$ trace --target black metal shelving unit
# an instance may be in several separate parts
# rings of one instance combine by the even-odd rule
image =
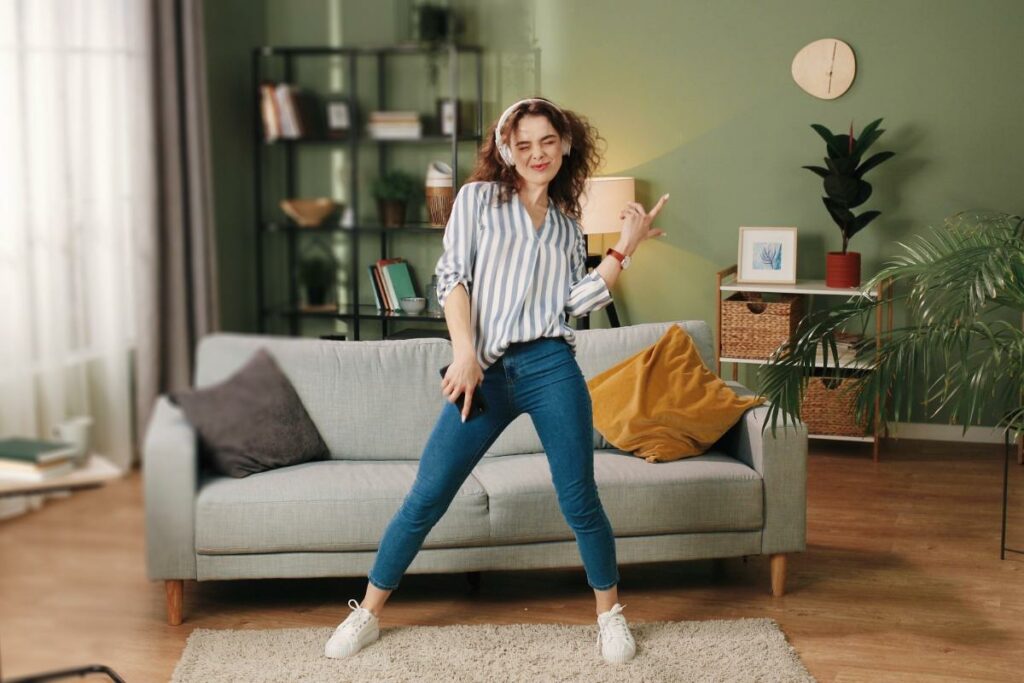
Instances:
[[[483,133],[483,81],[482,50],[479,46],[448,44],[439,46],[419,46],[401,45],[372,48],[319,47],[259,47],[252,51],[252,90],[255,95],[253,199],[255,208],[256,288],[259,333],[264,333],[269,316],[284,316],[288,321],[290,335],[298,337],[302,318],[330,318],[348,321],[349,339],[360,340],[360,321],[368,319],[381,321],[383,338],[389,338],[388,327],[392,321],[418,321],[445,322],[444,314],[415,314],[380,310],[373,304],[359,304],[359,284],[364,274],[359,262],[359,243],[362,238],[379,238],[381,258],[389,258],[389,235],[398,233],[443,235],[443,229],[413,222],[399,228],[359,222],[359,165],[360,147],[369,143],[378,146],[378,172],[385,173],[387,161],[386,147],[390,145],[417,145],[450,144],[455,191],[459,189],[458,174],[459,142],[481,142]],[[425,135],[416,139],[372,139],[359,128],[366,123],[359,118],[345,139],[288,139],[267,143],[264,139],[258,88],[265,79],[266,60],[277,58],[283,60],[282,78],[286,82],[294,82],[296,59],[311,57],[346,57],[347,97],[358,104],[357,57],[375,57],[377,76],[377,110],[387,110],[387,57],[398,55],[448,55],[449,97],[459,101],[459,56],[464,53],[475,56],[476,78],[476,130],[470,134],[457,130],[452,135]],[[317,228],[299,227],[289,222],[269,221],[264,219],[264,160],[268,147],[282,147],[284,152],[284,197],[296,197],[296,158],[300,149],[309,146],[334,146],[346,148],[350,156],[348,181],[351,210],[357,224],[352,226],[328,225]],[[354,304],[337,306],[329,310],[300,309],[297,246],[300,233],[350,233],[349,298]],[[264,264],[264,236],[272,233],[284,233],[287,241],[288,305],[269,305],[266,299]]]

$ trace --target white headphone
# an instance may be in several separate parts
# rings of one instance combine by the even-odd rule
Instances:
[[[562,114],[564,121],[565,117],[564,112],[556,105],[548,100],[537,98],[527,98],[519,101],[508,107],[501,116],[495,129],[495,144],[502,159],[509,166],[514,166],[515,164],[512,150],[510,146],[502,141],[501,132],[506,120],[512,111],[516,109],[520,104],[531,102],[543,102],[549,105]],[[563,156],[569,156],[571,148],[571,138],[562,137],[562,152]]]

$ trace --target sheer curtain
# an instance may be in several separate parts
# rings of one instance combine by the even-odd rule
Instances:
[[[94,419],[92,447],[124,470],[134,463],[132,355],[135,343],[135,273],[152,268],[152,234],[155,217],[150,3],[136,0],[0,0],[0,239],[0,435],[48,436],[54,424],[74,415],[89,415]]]

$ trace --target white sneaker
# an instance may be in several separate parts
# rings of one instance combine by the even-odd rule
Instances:
[[[378,619],[369,609],[361,607],[356,600],[350,599],[348,604],[353,611],[346,618],[335,630],[325,647],[325,656],[329,658],[344,658],[355,654],[367,645],[377,640],[379,636],[379,624]]]
[[[598,615],[599,632],[597,642],[602,655],[607,662],[614,663],[622,663],[631,660],[635,653],[635,642],[624,616],[621,613],[625,606],[616,603],[611,610]]]

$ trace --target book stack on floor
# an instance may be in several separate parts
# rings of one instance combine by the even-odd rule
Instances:
[[[77,466],[77,447],[71,443],[21,438],[0,438],[0,481],[22,481],[33,482],[44,481],[73,472]]]
[[[381,259],[367,267],[369,273],[378,310],[397,311],[401,310],[400,302],[402,298],[417,296],[408,264],[401,258]]]
[[[396,139],[418,139],[422,137],[422,124],[419,114],[414,111],[373,111],[370,116],[367,127],[370,137],[377,140]]]

